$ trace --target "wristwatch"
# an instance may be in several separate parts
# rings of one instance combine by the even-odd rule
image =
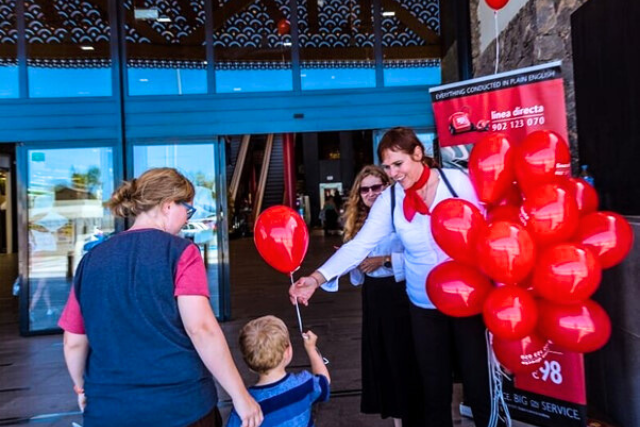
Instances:
[[[385,256],[383,266],[386,268],[392,268],[391,257],[389,256]]]

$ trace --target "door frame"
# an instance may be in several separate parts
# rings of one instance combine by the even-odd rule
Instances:
[[[67,141],[29,142],[16,144],[16,184],[18,239],[18,266],[20,288],[19,297],[19,329],[22,336],[44,335],[61,332],[59,328],[34,331],[30,330],[29,308],[31,291],[29,276],[28,211],[28,197],[27,190],[28,180],[29,150],[48,150],[78,148],[112,148],[112,157],[114,186],[123,180],[123,159],[120,141],[110,140]],[[124,220],[115,217],[115,232],[124,230]]]

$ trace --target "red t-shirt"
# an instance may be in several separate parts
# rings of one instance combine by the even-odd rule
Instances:
[[[199,249],[196,245],[192,244],[185,249],[180,258],[177,267],[174,295],[175,297],[189,295],[204,296],[210,298],[206,273]],[[58,323],[59,326],[66,331],[78,334],[85,334],[84,321],[81,314],[80,307],[75,295],[74,288],[72,287],[68,300]]]

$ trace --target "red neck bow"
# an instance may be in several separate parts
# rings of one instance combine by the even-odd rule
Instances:
[[[422,197],[419,193],[417,192],[427,184],[431,172],[430,167],[424,166],[421,176],[410,188],[405,191],[405,197],[403,203],[403,210],[406,220],[411,222],[417,212],[424,215],[429,214],[429,209]]]

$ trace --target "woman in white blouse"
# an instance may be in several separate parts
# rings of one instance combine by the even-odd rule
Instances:
[[[489,424],[491,406],[484,325],[480,316],[461,318],[450,317],[437,310],[426,293],[425,284],[429,271],[449,258],[436,243],[431,233],[429,212],[441,201],[451,197],[459,197],[480,206],[469,178],[460,170],[436,170],[434,161],[424,155],[424,148],[413,131],[407,128],[394,128],[386,133],[379,144],[378,153],[385,171],[394,181],[394,204],[390,187],[377,198],[362,228],[354,238],[343,246],[324,264],[309,276],[303,277],[291,286],[289,292],[293,304],[297,300],[305,305],[318,287],[359,265],[377,245],[395,231],[404,248],[404,267],[412,327],[413,341],[424,391],[423,408],[427,426],[452,427],[451,413],[453,373],[454,366],[459,369],[464,387],[465,402],[471,406],[476,427],[485,427]]]
[[[410,304],[405,289],[402,245],[394,232],[384,237],[357,267],[350,270],[350,281],[354,286],[362,285],[362,339],[361,358],[362,382],[361,413],[378,414],[383,418],[392,417],[396,427],[422,426],[421,409],[422,400],[421,383],[415,374],[418,368],[413,346],[409,308]],[[355,178],[345,210],[344,241],[347,242],[355,238],[365,222],[372,206],[377,198],[390,183],[389,177],[380,167],[371,165],[363,168]],[[321,286],[326,291],[334,292],[338,290],[338,279],[341,274]]]

